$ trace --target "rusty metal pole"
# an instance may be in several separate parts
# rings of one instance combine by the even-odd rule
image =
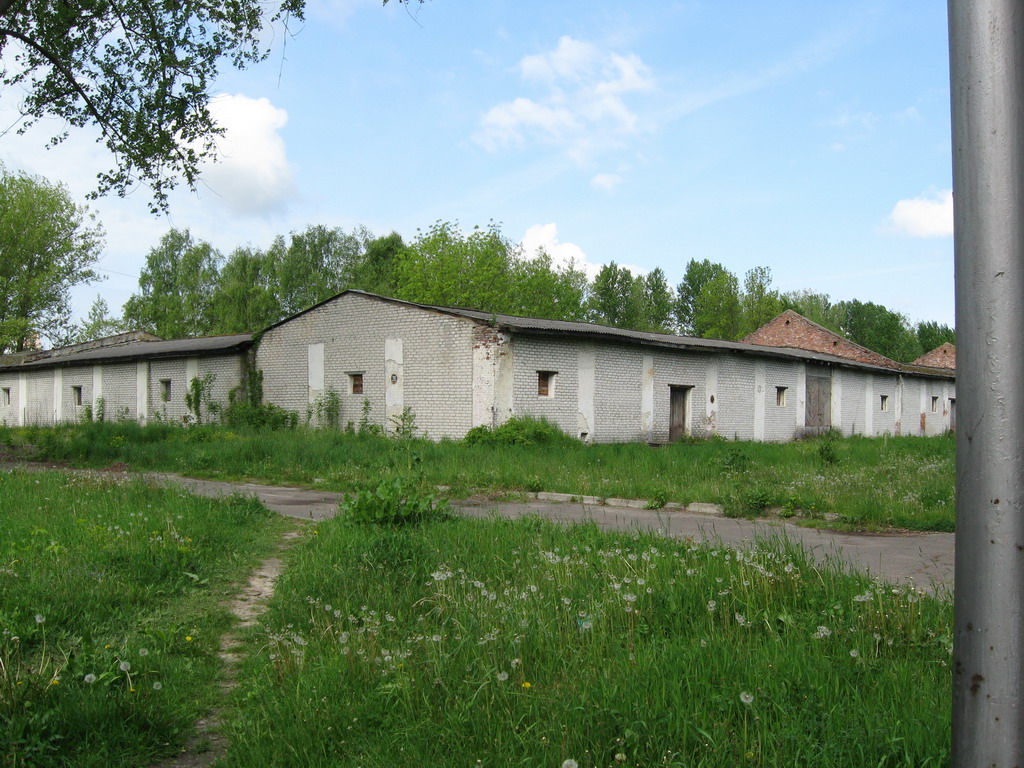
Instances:
[[[955,238],[957,357],[957,504],[955,572],[952,739],[954,768],[1011,768],[1024,765],[1024,3],[1020,0],[949,0]]]

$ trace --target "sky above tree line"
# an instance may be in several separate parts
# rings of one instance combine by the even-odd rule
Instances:
[[[107,247],[99,266],[106,281],[75,290],[75,314],[83,316],[99,292],[115,313],[135,290],[147,253],[173,225],[225,252],[247,243],[265,249],[274,236],[315,224],[401,233],[408,241],[440,219],[460,222],[465,230],[494,221],[530,251],[543,246],[557,262],[574,259],[593,274],[611,260],[643,273],[660,267],[675,286],[690,259],[709,259],[740,275],[757,266],[769,266],[779,291],[807,290],[884,305],[913,319],[953,324],[952,211],[946,4],[911,0],[627,4],[601,0],[432,2],[412,8],[370,0],[311,1],[302,27],[267,31],[273,51],[268,61],[246,72],[225,72],[212,108],[224,127],[221,162],[208,168],[199,193],[175,192],[169,216],[152,217],[146,190],[91,204],[107,230]],[[81,200],[110,163],[91,129],[77,130],[63,146],[47,151],[43,144],[61,126],[47,120],[22,137],[10,131],[0,137],[0,162],[65,184]],[[16,120],[12,97],[2,94],[0,124],[5,128]]]

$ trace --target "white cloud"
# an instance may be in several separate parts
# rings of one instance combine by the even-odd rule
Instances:
[[[590,184],[595,189],[610,193],[622,182],[622,178],[616,174],[606,173],[598,173],[592,177]]]
[[[563,267],[573,263],[577,269],[584,271],[588,278],[592,280],[600,270],[601,265],[590,263],[585,253],[581,247],[573,243],[559,241],[557,223],[535,225],[527,229],[521,241],[524,250],[527,256],[531,258],[537,255],[538,250],[544,250],[551,258],[554,267]]]
[[[587,165],[599,153],[618,147],[642,130],[645,121],[626,103],[626,97],[654,90],[654,81],[649,69],[636,54],[620,54],[604,50],[594,44],[563,36],[553,51],[523,57],[517,69],[526,85],[540,88],[544,91],[533,98],[522,96],[497,104],[482,115],[475,141],[489,151],[524,146],[532,142],[562,147],[568,156],[581,165]]]
[[[265,214],[282,208],[294,192],[292,170],[287,159],[284,140],[278,132],[287,123],[287,112],[277,108],[266,98],[253,99],[239,94],[218,96],[211,100],[210,110],[216,122],[225,129],[225,134],[217,141],[218,162],[206,164],[203,169],[203,183],[217,195],[232,212],[244,214]]]
[[[582,248],[574,243],[559,241],[556,223],[534,225],[528,229],[520,242],[527,257],[535,257],[540,249],[550,255],[553,267],[564,267],[572,263],[576,269],[583,271],[587,278],[592,281],[600,271],[604,265],[590,262]],[[645,276],[649,270],[633,265],[620,263],[619,266],[628,270],[636,277]]]
[[[926,238],[937,237],[947,237],[953,235],[953,197],[952,190],[946,190],[941,192],[915,198],[901,200],[897,202],[888,218],[891,227],[914,237]]]

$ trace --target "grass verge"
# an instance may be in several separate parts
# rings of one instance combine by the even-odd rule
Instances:
[[[227,766],[562,766],[940,766],[949,763],[950,604],[812,564],[800,551],[776,540],[747,553],[642,535],[607,535],[591,525],[566,529],[529,517],[518,522],[457,520],[396,528],[350,524],[341,518],[316,526],[294,551],[260,629],[252,633],[233,720]]]
[[[648,499],[656,502],[716,502],[733,515],[759,515],[769,510],[805,523],[857,529],[899,528],[950,531],[954,528],[954,437],[822,438],[786,444],[747,443],[718,440],[679,443],[656,449],[642,444],[584,445],[575,441],[534,445],[470,444],[449,441],[397,440],[325,430],[244,431],[219,426],[181,427],[165,424],[95,423],[53,428],[0,429],[0,446],[21,456],[102,467],[121,462],[136,470],[164,470],[195,476],[309,486],[340,491],[373,489],[382,481],[417,476],[424,487],[447,486],[453,498],[483,492],[557,491],[571,494]]]
[[[222,602],[236,583],[270,550],[284,522],[254,501],[240,498],[212,500],[107,478],[16,471],[0,473],[0,763],[7,768],[26,766],[76,766],[146,765],[156,757],[175,753],[192,731],[195,720],[217,699],[219,637],[231,620]]]

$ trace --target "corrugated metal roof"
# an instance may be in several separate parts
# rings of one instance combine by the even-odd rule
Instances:
[[[200,356],[244,350],[252,344],[252,334],[228,335],[158,341],[139,341],[62,354],[55,354],[41,359],[18,363],[0,363],[0,369],[17,370],[108,362],[125,361],[134,359]]]
[[[351,290],[345,292],[465,318],[517,332],[545,335],[573,336],[597,340],[631,342],[646,345],[707,352],[726,351],[765,357],[793,359],[888,373],[893,373],[895,369],[832,355],[793,348],[772,347],[739,342],[636,331],[591,323],[529,318],[455,307],[445,307],[418,303],[378,296],[364,291]],[[951,378],[936,371],[927,372],[917,369],[907,372]]]

